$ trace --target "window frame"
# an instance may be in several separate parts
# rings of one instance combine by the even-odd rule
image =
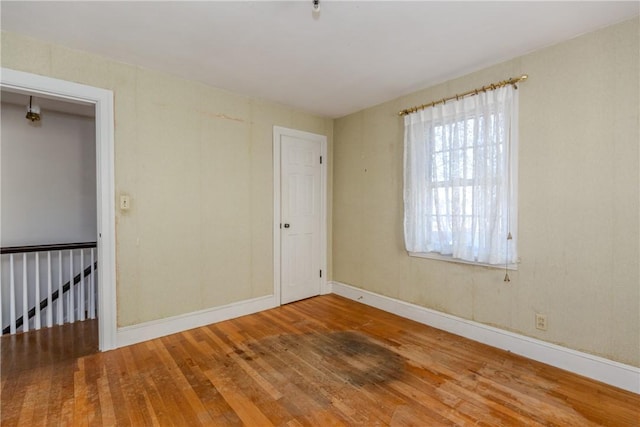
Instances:
[[[518,189],[517,184],[517,121],[518,99],[514,93],[512,102],[514,103],[508,121],[499,128],[495,138],[482,145],[476,144],[476,137],[459,145],[447,144],[443,139],[447,127],[461,126],[464,133],[469,126],[475,131],[479,126],[487,128],[487,122],[493,122],[493,118],[485,119],[487,115],[501,115],[500,108],[491,105],[487,110],[476,111],[465,117],[460,117],[455,114],[443,115],[436,119],[424,120],[424,145],[430,142],[426,132],[433,132],[431,146],[424,149],[430,155],[425,160],[426,180],[420,187],[420,191],[426,193],[443,189],[450,192],[469,191],[474,192],[474,170],[468,173],[466,164],[461,167],[458,176],[453,176],[450,169],[441,174],[436,171],[437,160],[436,154],[447,157],[447,153],[472,149],[473,157],[478,149],[498,145],[498,150],[503,151],[506,158],[506,172],[495,177],[506,187],[507,197],[502,207],[508,211],[515,208],[512,216],[508,214],[509,230],[517,230],[518,219],[517,210]],[[517,270],[521,259],[515,246],[515,261],[496,264],[454,257],[454,254],[444,254],[438,251],[422,252],[407,251],[409,256],[455,263],[502,269]],[[448,219],[458,216],[465,218],[474,218],[473,210],[466,207],[460,214],[447,214]],[[438,215],[434,207],[428,206],[425,210],[426,224]],[[471,248],[474,258],[478,258],[478,245]],[[442,139],[440,144],[436,143],[437,128],[441,129],[439,133]],[[405,151],[407,126],[413,126],[405,122]],[[449,233],[453,243],[456,230]],[[425,195],[425,200],[433,200],[433,195]],[[517,244],[517,239],[507,242],[507,245]],[[514,130],[516,134],[516,142],[512,141]],[[446,180],[438,180],[438,176],[445,176]],[[493,188],[500,188],[500,183],[496,183]],[[480,118],[482,124],[473,123]],[[474,233],[470,229],[461,233]],[[447,248],[439,247],[444,252]],[[407,217],[405,212],[405,222]]]

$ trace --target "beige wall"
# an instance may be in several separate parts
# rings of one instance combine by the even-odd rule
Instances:
[[[118,326],[124,326],[222,305],[241,300],[272,294],[273,278],[272,126],[277,125],[327,135],[330,159],[332,146],[333,121],[274,104],[236,95],[198,83],[9,33],[2,33],[1,66],[113,90],[115,100],[115,193],[131,195],[131,210],[125,213],[116,211],[117,300]],[[331,181],[327,193],[331,198]]]
[[[334,280],[472,320],[640,367],[639,182],[639,46],[638,19],[634,19],[348,116],[335,121],[333,240]],[[457,93],[523,73],[529,74],[529,80],[520,86],[519,253],[522,261],[510,284],[503,282],[503,270],[408,257],[404,249],[402,229],[402,159],[403,123],[396,113],[401,109]],[[534,328],[535,312],[547,314],[549,327],[545,333]]]

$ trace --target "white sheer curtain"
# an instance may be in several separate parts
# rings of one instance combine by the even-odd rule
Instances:
[[[437,253],[468,261],[489,264],[515,263],[517,259],[517,110],[518,106],[517,90],[510,85],[473,96],[440,104],[405,116],[404,163],[404,228],[406,250],[411,253]]]

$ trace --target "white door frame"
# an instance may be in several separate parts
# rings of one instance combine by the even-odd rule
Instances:
[[[114,140],[113,91],[5,68],[1,68],[0,87],[73,102],[91,103],[95,105],[96,149],[97,218],[98,296],[99,350],[106,351],[116,347],[116,321],[115,226],[115,208]]]
[[[327,175],[327,136],[277,126],[273,126],[273,194],[274,208],[273,225],[274,293],[276,305],[281,305],[281,202],[281,137],[286,135],[297,138],[311,140],[320,142],[322,161],[321,167],[320,218],[320,267],[323,273],[320,283],[320,294],[329,293],[327,277]]]

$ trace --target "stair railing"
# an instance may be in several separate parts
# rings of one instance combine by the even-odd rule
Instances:
[[[0,249],[1,258],[0,279],[0,318],[2,322],[2,334],[24,332],[34,329],[95,318],[97,313],[96,242],[6,247]]]

